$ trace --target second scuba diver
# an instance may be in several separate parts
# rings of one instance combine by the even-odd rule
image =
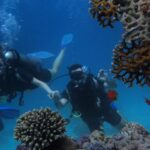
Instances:
[[[87,71],[86,71],[85,67],[79,64],[74,64],[69,67],[69,74],[70,80],[66,88],[62,94],[58,94],[57,97],[53,98],[54,99],[57,106],[62,106],[69,102],[72,104],[72,115],[77,115],[83,119],[83,120],[88,126],[91,132],[92,131],[98,129],[100,129],[100,127],[104,121],[105,121],[109,123],[113,126],[119,129],[120,129],[124,126],[126,122],[120,115],[117,111],[117,110],[112,107],[111,106],[106,92],[104,86],[103,82],[96,77],[92,74]]]
[[[26,56],[18,53],[15,49],[10,49],[6,50],[1,47],[0,52],[0,96],[6,96],[9,102],[10,101],[16,97],[18,92],[20,92],[21,93],[19,102],[20,106],[23,102],[23,95],[24,91],[29,90],[36,89],[34,88],[40,87],[44,89],[48,94],[49,97],[54,97],[54,96],[57,92],[58,91],[54,91],[48,86],[47,82],[49,82],[56,74],[57,73],[63,59],[65,51],[65,49],[62,49],[59,54],[56,58],[51,69],[43,68],[40,63],[37,63],[37,61]]]

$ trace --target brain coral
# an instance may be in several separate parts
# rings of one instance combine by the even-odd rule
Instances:
[[[14,131],[15,139],[18,140],[19,140],[29,148],[29,150],[42,150],[47,147],[51,145],[51,143],[52,143],[58,139],[59,139],[64,136],[63,135],[65,131],[65,127],[64,127],[66,123],[64,119],[56,112],[52,112],[49,108],[46,108],[42,109],[36,109],[30,112],[28,112],[22,115],[17,121],[17,123],[16,127]]]

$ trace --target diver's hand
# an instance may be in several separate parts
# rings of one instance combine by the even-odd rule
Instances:
[[[67,99],[63,98],[62,98],[58,100],[53,101],[55,102],[55,107],[56,105],[57,109],[61,109],[68,101]]]
[[[66,98],[61,98],[59,101],[62,106],[66,104],[68,101]]]
[[[55,100],[59,100],[61,97],[61,95],[59,91],[57,90],[55,91],[50,91],[52,92],[48,93],[48,97],[51,99]]]

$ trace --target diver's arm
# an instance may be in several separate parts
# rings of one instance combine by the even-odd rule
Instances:
[[[57,98],[54,99],[55,104],[58,109],[62,107],[68,103],[69,102],[68,98],[68,94],[67,93],[65,89],[59,96],[60,96],[59,99],[57,95]]]
[[[34,77],[33,76],[32,83],[33,84],[44,89],[48,94],[48,96],[52,99],[57,95],[59,94],[57,94],[58,92],[59,91],[54,91],[44,82]]]
[[[61,64],[64,57],[64,54],[66,49],[65,48],[61,50],[59,54],[56,58],[51,69],[49,69],[52,75],[53,78],[57,73],[59,69]]]

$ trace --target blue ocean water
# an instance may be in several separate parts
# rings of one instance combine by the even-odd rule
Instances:
[[[57,0],[53,1],[49,0],[1,0],[0,3],[0,41],[7,44],[9,46],[17,49],[21,53],[27,54],[30,53],[36,53],[38,49],[40,51],[45,50],[53,54],[57,55],[61,48],[62,37],[68,33],[72,33],[74,39],[65,47],[67,49],[64,60],[60,70],[59,75],[66,73],[68,65],[75,63],[80,63],[88,66],[93,73],[96,74],[100,68],[107,70],[111,69],[112,55],[112,50],[119,41],[123,32],[122,25],[117,22],[114,29],[108,28],[104,29],[98,25],[97,21],[93,19],[88,11],[89,7],[89,4],[87,0]],[[135,86],[132,88],[127,88],[121,81],[117,81],[118,85],[117,89],[119,94],[119,98],[116,104],[119,111],[128,121],[138,122],[150,130],[149,118],[150,114],[150,107],[144,101],[145,97],[149,98],[150,89],[147,87],[140,88],[142,87]],[[57,110],[53,101],[48,98],[45,92],[41,89],[36,90],[27,92],[26,93],[24,98],[25,102],[24,106],[18,106],[17,99],[16,99],[11,103],[0,103],[1,106],[9,106],[20,109],[21,114],[34,108],[50,107],[54,110]],[[16,123],[16,119],[3,119],[5,128],[0,134],[0,150],[14,150],[18,142],[13,139],[13,130]],[[88,134],[89,132],[87,127],[80,118],[73,118],[67,128],[67,134],[75,138],[77,138],[84,134]],[[68,80],[68,76],[57,80],[52,85],[53,89],[63,90]],[[65,117],[68,117],[71,109],[70,105],[68,105],[59,112]],[[50,67],[55,57],[50,57],[50,58],[42,61],[44,67]],[[116,132],[112,127],[105,123],[105,130],[108,135]]]

